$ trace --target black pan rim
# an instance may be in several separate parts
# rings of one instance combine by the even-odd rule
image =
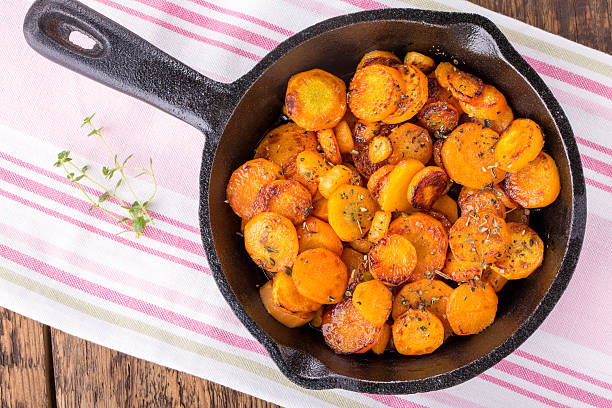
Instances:
[[[572,210],[569,228],[569,240],[556,276],[539,305],[515,332],[496,348],[478,359],[454,370],[431,377],[415,380],[386,382],[362,380],[332,373],[318,378],[304,377],[290,369],[279,345],[250,317],[235,296],[226,279],[215,250],[211,233],[208,190],[211,169],[205,166],[212,163],[210,158],[215,156],[216,143],[206,143],[200,177],[200,229],[210,268],[216,283],[224,297],[238,318],[250,332],[266,349],[282,373],[289,379],[300,386],[311,389],[331,389],[336,388],[376,394],[406,394],[437,390],[457,385],[474,377],[496,364],[517,348],[538,328],[554,307],[569,283],[577,263],[583,241],[586,224],[586,189],[580,157],[570,124],[557,100],[533,68],[522,58],[492,21],[478,14],[444,12],[414,9],[395,9],[391,8],[354,13],[329,19],[312,26],[287,39],[265,57],[246,75],[228,86],[243,91],[238,93],[241,97],[248,92],[248,88],[278,59],[292,48],[325,32],[338,28],[371,21],[400,20],[438,25],[470,24],[482,28],[494,39],[502,58],[522,75],[535,90],[546,106],[559,130],[569,165],[572,195]],[[211,140],[218,140],[225,130],[221,129],[208,136]]]

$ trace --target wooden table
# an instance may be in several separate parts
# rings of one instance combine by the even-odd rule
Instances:
[[[4,309],[0,308],[0,407],[30,406],[35,407],[94,407],[144,406],[163,407],[192,407],[209,406],[232,407],[271,407],[275,405],[211,382],[126,355],[77,338]],[[471,0],[475,3],[602,51],[612,54],[612,0]]]

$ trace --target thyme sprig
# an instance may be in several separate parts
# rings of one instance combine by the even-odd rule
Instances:
[[[102,166],[102,174],[106,180],[118,179],[112,188],[108,188],[90,176],[89,167],[87,165],[80,167],[75,164],[70,156],[70,151],[63,151],[58,154],[54,167],[63,168],[68,179],[75,184],[91,204],[89,211],[96,207],[115,220],[117,224],[123,225],[126,229],[118,232],[133,231],[138,238],[148,224],[154,224],[153,219],[147,209],[156,195],[158,186],[152,165],[152,159],[149,158],[149,168],[127,165],[128,161],[133,158],[133,154],[128,155],[124,160],[120,161],[117,154],[112,151],[102,134],[102,127],[96,128],[92,122],[93,114],[84,119],[81,127],[86,126],[90,128],[89,136],[97,136],[113,159],[113,166]],[[138,172],[134,179],[147,174],[153,182],[153,191],[146,201],[141,200],[135,192],[128,177],[125,173],[126,170],[134,170]],[[114,199],[128,213],[122,218],[105,209],[102,204],[110,199]],[[94,186],[100,189],[104,192],[97,197],[92,194],[88,193],[83,185],[81,180],[86,180]],[[131,195],[130,199],[121,198],[118,193],[120,185],[125,185]]]

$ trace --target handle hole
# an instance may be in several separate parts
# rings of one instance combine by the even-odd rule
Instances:
[[[97,45],[97,41],[91,37],[84,33],[77,30],[75,30],[69,33],[68,39],[71,43],[85,50],[91,50]]]

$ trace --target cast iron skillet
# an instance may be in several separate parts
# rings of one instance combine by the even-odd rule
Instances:
[[[220,290],[240,320],[265,347],[282,372],[299,385],[315,389],[341,388],[370,393],[414,393],[449,387],[470,379],[492,366],[514,350],[534,332],[555,305],[570,280],[582,245],[586,216],[585,186],[579,155],[570,125],[560,106],[539,76],[525,62],[491,21],[479,15],[404,9],[377,10],[336,17],[308,28],[282,43],[243,77],[230,84],[219,83],[204,77],[112,21],[75,1],[48,0],[35,2],[26,17],[24,31],[28,43],[40,53],[58,63],[107,85],[143,100],[183,120],[201,130],[206,138],[201,167],[200,229],[209,264]],[[264,276],[247,255],[241,238],[236,235],[241,223],[224,201],[226,184],[233,170],[252,157],[256,144],[279,115],[288,78],[295,73],[317,67],[346,78],[364,53],[376,49],[391,50],[402,56],[409,49],[454,59],[469,71],[496,85],[509,99],[517,117],[529,117],[541,125],[546,135],[546,151],[556,159],[561,179],[561,194],[554,204],[532,214],[533,226],[547,244],[543,266],[528,278],[508,284],[501,294],[497,318],[492,326],[477,336],[458,336],[432,354],[413,358],[396,354],[343,356],[334,354],[325,344],[320,333],[307,327],[289,330],[269,316],[260,301],[257,286],[265,282]],[[68,41],[69,34],[76,29],[97,41],[91,50],[81,49]]]

